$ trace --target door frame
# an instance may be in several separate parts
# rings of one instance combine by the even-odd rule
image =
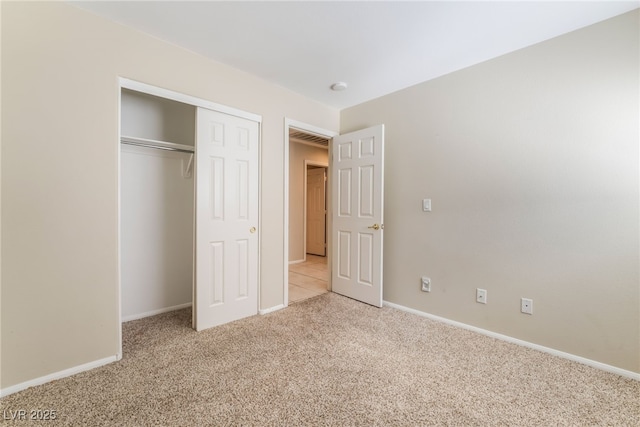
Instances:
[[[254,121],[258,123],[258,239],[260,248],[262,221],[262,205],[261,201],[262,191],[262,116],[199,98],[123,77],[118,77],[117,92],[117,139],[114,146],[117,159],[117,201],[116,205],[117,215],[117,236],[116,240],[117,262],[117,275],[115,308],[117,323],[116,327],[118,344],[118,351],[116,355],[116,360],[120,360],[123,354],[122,343],[122,292],[121,245],[122,241],[121,234],[121,144],[120,139],[122,135],[121,123],[122,105],[121,97],[122,89],[127,89],[179,102]],[[258,251],[258,310],[259,310],[261,287],[260,273],[261,269],[261,262],[260,251]],[[192,290],[192,305],[195,298],[195,244],[194,246],[194,272]],[[194,219],[195,217],[195,197],[194,199]],[[195,225],[194,221],[194,239],[195,237]],[[197,151],[193,154],[197,156]]]
[[[303,214],[303,240],[304,256],[303,258],[306,262],[307,228],[307,212],[308,208],[307,204],[308,198],[308,166],[316,166],[325,169],[325,245],[325,256],[328,257],[329,248],[328,247],[328,239],[329,235],[327,232],[328,227],[329,199],[329,191],[328,187],[329,181],[329,166],[328,161],[325,163],[305,159],[304,164],[304,171],[305,171],[303,183],[303,203],[304,207]],[[327,160],[331,156],[328,151]]]
[[[330,171],[331,165],[331,154],[332,138],[339,133],[285,117],[284,122],[284,194],[284,210],[283,233],[284,237],[283,246],[283,308],[289,305],[288,293],[289,271],[289,179],[290,175],[289,168],[289,151],[291,142],[289,138],[289,132],[291,128],[319,136],[329,139],[328,155],[328,171]],[[327,214],[327,261],[330,272],[331,250],[330,252],[331,240],[331,216]],[[331,212],[331,204],[330,183],[328,180],[327,185],[327,213]],[[331,279],[329,274],[328,289],[331,290]],[[306,184],[306,173],[305,175],[305,186]]]

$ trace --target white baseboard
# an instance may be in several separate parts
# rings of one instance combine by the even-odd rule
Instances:
[[[289,265],[297,264],[302,263],[306,261],[306,259],[301,259],[299,260],[289,261]]]
[[[150,311],[142,313],[124,316],[123,315],[122,322],[126,322],[156,315],[185,308],[192,306],[192,303],[187,303],[164,308]]]
[[[259,310],[259,314],[262,315],[268,314],[285,308],[285,304],[281,304],[279,305],[265,309],[263,309]]]
[[[109,357],[91,362],[71,368],[41,377],[8,387],[0,390],[0,397],[5,397],[9,395],[26,389],[32,387],[44,384],[49,382],[67,377],[111,363],[117,360],[117,356],[111,356]]]
[[[431,314],[407,307],[386,301],[384,301],[383,305],[420,316],[428,318],[432,320],[448,324],[457,327],[475,332],[497,339],[529,348],[556,356],[583,364],[588,366],[635,380],[640,381],[640,373],[626,370],[613,366],[579,356],[525,341],[459,322]]]

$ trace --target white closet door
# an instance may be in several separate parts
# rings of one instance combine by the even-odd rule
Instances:
[[[257,122],[200,108],[197,113],[196,172],[196,271],[194,328],[198,331],[256,314],[258,310],[258,191],[259,177],[258,173],[259,139]]]

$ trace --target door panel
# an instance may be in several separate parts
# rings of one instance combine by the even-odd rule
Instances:
[[[194,326],[197,331],[256,314],[258,309],[258,235],[256,231],[258,224],[258,124],[253,121],[199,108],[197,114],[196,171],[196,269]]]
[[[383,227],[384,137],[384,125],[374,127],[334,137],[332,147],[332,205],[337,207],[332,214],[332,290],[344,295],[378,307],[382,307]]]

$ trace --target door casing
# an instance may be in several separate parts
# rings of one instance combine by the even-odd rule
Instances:
[[[331,139],[339,133],[288,118],[285,118],[284,125],[284,208],[284,220],[283,263],[283,303],[281,307],[288,307],[289,247],[289,151],[291,142],[289,138],[289,130],[292,128],[329,139],[329,153],[331,150]],[[330,267],[331,255],[329,248],[331,247],[331,224],[330,215],[327,215],[327,261]],[[327,212],[331,212],[330,181],[327,184]],[[331,165],[331,159],[329,155],[328,166],[328,171],[330,171]],[[331,288],[331,281],[329,276],[328,287],[329,291]]]

